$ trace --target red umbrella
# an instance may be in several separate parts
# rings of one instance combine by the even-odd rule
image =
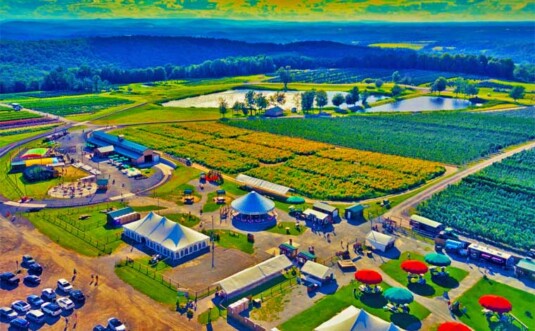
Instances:
[[[428,270],[428,268],[426,264],[420,261],[414,260],[407,260],[403,262],[402,261],[401,267],[404,271],[416,274],[425,274]]]
[[[512,304],[505,298],[500,296],[494,295],[482,295],[479,300],[479,304],[485,308],[498,313],[504,313],[508,312],[512,310]]]
[[[465,325],[461,323],[455,322],[444,322],[439,326],[437,331],[471,331],[471,329]]]
[[[355,273],[355,279],[360,282],[368,285],[379,284],[382,282],[382,276],[377,272],[373,270],[368,270],[362,269],[364,270],[360,270]]]

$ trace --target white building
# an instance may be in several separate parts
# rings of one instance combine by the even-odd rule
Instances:
[[[209,251],[210,238],[205,235],[168,219],[151,211],[146,217],[140,220],[124,225],[124,236],[141,243],[158,253],[173,260],[177,260],[185,258],[189,255],[199,253],[203,251]]]

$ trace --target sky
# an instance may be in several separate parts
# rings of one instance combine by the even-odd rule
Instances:
[[[213,18],[239,20],[317,21],[379,21],[402,22],[421,21],[419,22],[448,21],[535,21],[535,2],[514,0],[328,0],[0,0],[0,17],[7,19],[82,19],[105,18]]]

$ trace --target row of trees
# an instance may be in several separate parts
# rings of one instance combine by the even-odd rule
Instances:
[[[275,106],[283,106],[286,102],[286,94],[283,92],[277,92],[269,96],[264,95],[262,92],[257,92],[250,90],[245,93],[244,101],[235,101],[231,107],[225,98],[219,98],[218,103],[219,112],[224,118],[230,109],[236,114],[241,113],[246,116],[251,115],[257,115],[259,111],[262,112],[266,110],[270,105]],[[297,98],[293,100],[296,102]]]

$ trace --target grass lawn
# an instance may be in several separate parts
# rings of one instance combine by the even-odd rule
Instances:
[[[261,307],[251,311],[251,315],[255,320],[271,322],[278,318],[280,313],[284,310],[285,306],[290,300],[285,296],[289,293],[289,289],[288,291],[281,294],[262,303]]]
[[[194,189],[191,185],[187,184],[190,181],[194,179],[199,177],[201,171],[191,167],[187,167],[182,165],[178,165],[178,167],[173,171],[173,175],[170,180],[163,185],[159,187],[155,190],[151,196],[158,197],[166,200],[170,200],[176,202],[180,202],[183,196],[183,192],[185,188]]]
[[[214,202],[214,198],[217,197],[217,192],[212,192],[207,195],[207,201],[202,208],[203,212],[212,212],[220,209],[225,204],[216,204],[218,203]]]
[[[428,309],[416,302],[410,303],[410,314],[394,314],[384,311],[382,307],[387,303],[386,299],[381,295],[363,295],[359,298],[353,297],[353,288],[358,286],[356,282],[340,288],[336,293],[324,297],[315,302],[313,306],[306,310],[296,315],[287,321],[278,326],[280,330],[312,330],[321,324],[334,316],[350,305],[353,305],[358,308],[363,308],[368,312],[386,321],[390,321],[399,326],[405,329],[418,329],[421,325],[420,321],[427,317],[431,313]],[[385,290],[391,286],[382,282],[381,287]]]
[[[225,181],[221,186],[221,189],[225,190],[227,194],[230,194],[236,197],[238,197],[244,195],[248,193],[248,191],[244,190],[241,189],[238,184],[229,181]]]
[[[199,314],[197,319],[200,324],[205,325],[211,322],[215,321],[220,317],[226,318],[227,314],[227,310],[226,309],[222,309],[217,306],[214,305],[214,306],[211,310],[209,309],[204,312],[200,314]]]
[[[425,285],[417,284],[412,284],[408,285],[408,289],[417,294],[424,296],[431,297],[442,296],[445,291],[449,291],[450,289],[458,287],[459,284],[469,273],[465,270],[453,267],[447,267],[450,277],[442,282],[438,279],[432,279],[430,272],[425,274],[426,283]],[[404,285],[407,284],[407,273],[401,269],[401,263],[406,260],[408,260],[408,254],[411,254],[410,260],[415,260],[424,261],[424,257],[414,252],[403,252],[398,260],[390,260],[390,261],[380,266],[383,271],[400,283]]]
[[[296,227],[296,223],[294,222],[278,222],[277,225],[267,230],[268,232],[281,234],[285,235],[289,235],[298,236],[304,233],[308,228],[301,222],[300,230],[299,231]],[[286,227],[290,228],[287,232]]]
[[[188,227],[193,227],[197,225],[200,221],[199,217],[192,215],[184,213],[175,213],[171,214],[165,214],[164,216],[169,219],[176,222]]]
[[[478,301],[481,296],[487,294],[492,294],[502,296],[506,298],[511,302],[513,307],[512,314],[526,325],[530,330],[535,329],[535,294],[525,292],[495,281],[482,278],[471,288],[462,295],[458,300],[461,304],[467,308],[467,314],[460,317],[460,321],[477,330],[505,330],[512,331],[521,330],[519,323],[515,322],[511,325],[500,325],[497,323],[489,323],[486,318],[481,312],[482,308],[479,304]]]
[[[242,251],[246,253],[250,254],[254,253],[254,246],[252,242],[247,241],[247,235],[241,233],[228,230],[214,230],[214,232],[220,236],[218,241],[217,239],[215,243],[222,247],[227,248],[234,248]],[[209,236],[211,236],[212,230],[204,231],[202,232]]]
[[[276,208],[282,210],[286,212],[290,212],[289,211],[290,206],[294,206],[297,209],[305,210],[305,209],[313,207],[311,206],[313,205],[308,203],[300,204],[293,204],[274,200]]]
[[[164,207],[153,205],[148,205],[146,206],[131,206],[132,209],[137,212],[158,211],[157,210],[167,209]]]

